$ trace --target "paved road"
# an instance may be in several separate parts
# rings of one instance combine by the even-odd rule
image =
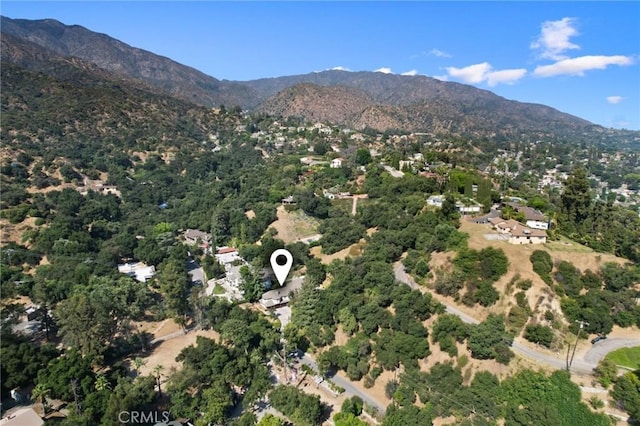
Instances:
[[[594,344],[586,353],[583,359],[576,357],[573,361],[571,368],[571,372],[587,375],[591,374],[593,369],[597,366],[598,362],[609,352],[624,347],[640,346],[640,339],[636,338],[611,338]],[[566,369],[566,359],[564,354],[560,357],[556,357],[547,353],[541,352],[517,341],[513,341],[512,350],[522,356],[558,369]],[[407,285],[414,289],[420,289],[416,282],[406,273],[402,264],[398,263],[394,269],[395,279]],[[458,310],[455,306],[444,304],[446,308],[446,312],[459,316],[464,322],[472,324],[479,324],[478,320]]]
[[[345,394],[349,396],[358,396],[365,402],[377,408],[380,414],[384,413],[386,409],[385,405],[376,400],[370,395],[362,391],[355,386],[353,384],[350,380],[343,378],[337,375],[336,375],[329,379],[339,386],[345,389]],[[320,371],[314,359],[307,354],[306,354],[301,358],[301,363],[309,366],[316,371]]]
[[[620,348],[640,346],[640,339],[628,338],[609,338],[593,345],[585,355],[584,360],[589,363],[593,364],[597,364],[607,353]]]

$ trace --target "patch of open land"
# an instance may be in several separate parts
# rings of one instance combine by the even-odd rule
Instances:
[[[270,224],[268,229],[274,228],[277,232],[276,238],[283,240],[287,244],[292,243],[317,234],[319,224],[318,220],[305,214],[302,210],[287,211],[284,206],[277,207],[277,220]]]

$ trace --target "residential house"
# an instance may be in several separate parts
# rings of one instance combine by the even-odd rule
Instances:
[[[511,238],[509,239],[509,243],[514,244],[542,244],[546,243],[547,235],[546,231],[538,229],[532,229],[525,226],[520,225],[511,231]]]
[[[294,200],[293,195],[289,195],[291,196],[286,197],[281,200],[281,203],[284,205],[291,205],[296,204]]]
[[[509,237],[508,242],[512,244],[542,244],[546,243],[547,235],[546,231],[537,229],[530,228],[512,219],[506,220],[499,217],[489,218],[489,222],[498,233],[503,234]]]
[[[468,205],[464,203],[460,202],[456,202],[456,207],[459,212],[463,214],[476,214],[481,212],[482,210],[482,206],[478,204],[470,204]]]
[[[155,268],[153,265],[149,266],[142,262],[135,263],[127,263],[118,265],[118,272],[126,274],[134,278],[140,282],[145,282],[150,279],[155,275]]]
[[[330,167],[333,168],[341,168],[343,164],[345,158],[339,157],[338,158],[332,159],[330,163]]]
[[[216,252],[215,257],[218,261],[224,265],[230,264],[237,260],[242,260],[236,248],[230,247],[219,247]]]
[[[443,202],[445,198],[443,195],[433,195],[427,198],[427,205],[436,207],[441,208]]]
[[[208,248],[211,243],[212,239],[212,235],[208,233],[199,230],[193,229],[188,229],[184,234],[184,240],[187,245],[197,245],[204,248]]]
[[[516,202],[508,202],[504,204],[509,206],[518,212],[523,214],[525,216],[526,224],[529,228],[543,230],[549,230],[549,223],[546,219],[543,213],[531,207],[521,205]]]

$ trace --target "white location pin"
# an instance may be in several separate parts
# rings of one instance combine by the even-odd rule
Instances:
[[[273,270],[280,285],[283,285],[289,273],[293,263],[293,257],[289,251],[285,249],[278,249],[273,252],[270,258],[270,262]]]

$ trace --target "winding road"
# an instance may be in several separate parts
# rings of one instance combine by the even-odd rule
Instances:
[[[583,375],[590,375],[599,362],[607,353],[620,348],[638,346],[640,345],[640,339],[636,338],[611,338],[594,344],[584,355],[583,358],[574,358],[571,368],[572,372]],[[511,348],[517,353],[522,356],[554,368],[561,369],[566,369],[566,359],[556,357],[547,353],[541,352],[527,345],[514,341]],[[406,272],[402,264],[398,263],[394,269],[394,273],[396,280],[407,285],[413,289],[424,291]],[[452,314],[459,316],[466,323],[478,325],[479,321],[471,316],[462,312],[454,306],[442,303],[446,306],[446,312]]]

